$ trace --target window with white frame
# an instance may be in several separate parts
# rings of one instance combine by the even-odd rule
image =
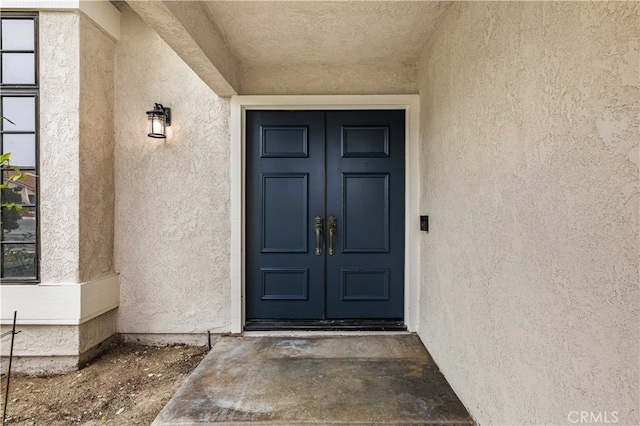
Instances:
[[[9,181],[9,177],[16,172],[9,168],[1,169],[3,181],[9,187],[2,190],[2,203],[14,203],[23,207],[19,210],[3,208],[1,212],[0,265],[0,276],[3,284],[37,282],[39,278],[39,268],[38,183],[37,179],[38,169],[38,99],[39,92],[38,77],[38,13],[12,12],[1,12],[0,21],[0,116],[5,117],[2,121],[0,129],[0,149],[2,154],[11,153],[10,164],[31,175],[25,180]]]

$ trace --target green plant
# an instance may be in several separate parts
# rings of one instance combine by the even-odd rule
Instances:
[[[5,232],[15,230],[19,228],[19,222],[21,219],[21,215],[20,211],[23,207],[19,204],[21,199],[20,193],[13,188],[2,188],[2,199],[3,203],[1,207],[5,207],[5,204],[12,207],[7,207],[3,210],[2,217],[2,227]]]
[[[34,175],[30,173],[24,173],[17,167],[10,164],[11,153],[0,154],[0,168],[3,174],[2,183],[0,183],[0,190],[2,194],[0,206],[9,210],[13,209],[18,210],[22,210],[23,207],[18,203],[16,198],[11,196],[14,191],[10,186],[10,184],[18,181],[23,181]],[[0,117],[0,119],[8,121],[10,123],[16,125],[12,121],[4,117]]]
[[[6,153],[1,155],[0,156],[0,167],[3,171],[3,180],[0,185],[0,189],[2,192],[2,201],[1,205],[3,208],[21,210],[22,206],[16,202],[17,201],[8,194],[13,191],[9,184],[20,181],[25,181],[30,176],[35,176],[32,174],[23,172],[17,167],[10,164],[10,159],[11,153]]]

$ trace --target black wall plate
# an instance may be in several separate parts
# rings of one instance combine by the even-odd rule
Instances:
[[[427,232],[429,231],[429,227],[428,216],[424,215],[425,216],[420,216],[420,230],[423,231]]]

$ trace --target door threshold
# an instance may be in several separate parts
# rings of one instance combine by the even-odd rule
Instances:
[[[406,331],[407,329],[403,321],[399,320],[247,320],[244,329],[246,331]]]

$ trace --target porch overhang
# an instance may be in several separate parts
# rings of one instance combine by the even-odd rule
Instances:
[[[240,95],[304,95],[315,94],[352,95],[417,94],[417,60],[441,16],[452,3],[443,1],[426,2],[362,1],[327,2],[301,2],[279,1],[261,2],[126,0],[127,5],[137,13],[219,97]],[[124,2],[116,0],[115,5],[121,7]]]
[[[236,59],[198,2],[171,2],[155,0],[128,1],[129,6],[152,28],[209,87],[220,97],[230,97],[239,93],[239,67]]]

